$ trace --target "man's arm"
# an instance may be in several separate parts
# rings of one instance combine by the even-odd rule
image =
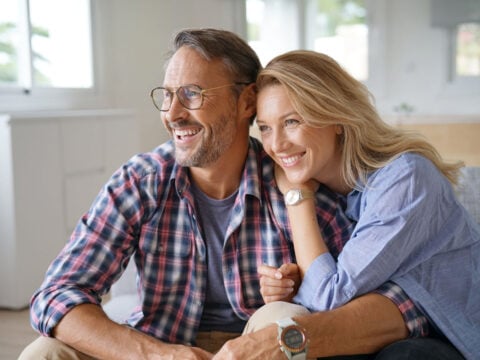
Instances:
[[[389,344],[407,337],[408,331],[403,318],[397,306],[390,300],[382,295],[371,293],[355,299],[345,305],[330,311],[320,312],[305,316],[295,317],[296,322],[305,329],[309,340],[308,358],[314,358],[327,356],[375,353]],[[277,325],[272,325],[263,329],[227,342],[213,359],[234,359],[283,358],[277,339]]]
[[[179,345],[166,344],[152,337],[127,326],[120,325],[110,320],[99,306],[92,304],[83,304],[75,307],[64,316],[53,330],[54,337],[79,351],[99,359],[115,359],[119,360],[126,359],[211,359],[212,355],[202,349]]]

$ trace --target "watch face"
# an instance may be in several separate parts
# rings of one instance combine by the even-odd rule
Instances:
[[[300,191],[298,190],[292,189],[287,192],[285,196],[285,201],[287,205],[292,205],[297,203],[300,199]]]
[[[293,325],[287,327],[283,330],[282,337],[283,342],[285,347],[289,350],[293,352],[298,352],[302,351],[305,347],[306,343],[306,338],[304,334],[298,326]]]

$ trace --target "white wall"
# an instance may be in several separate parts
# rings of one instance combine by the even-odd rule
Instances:
[[[385,42],[384,53],[372,64],[371,72],[381,71],[384,75],[383,79],[378,79],[379,85],[371,88],[377,99],[377,105],[383,114],[392,114],[395,106],[403,102],[407,102],[415,108],[415,114],[424,115],[446,114],[451,115],[480,115],[480,82],[478,78],[474,84],[454,82],[449,81],[448,34],[447,29],[431,26],[430,0],[377,0],[384,3],[385,9],[385,33],[381,34]]]

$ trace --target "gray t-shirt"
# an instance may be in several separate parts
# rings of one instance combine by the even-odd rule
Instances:
[[[224,285],[222,267],[222,255],[226,231],[228,226],[232,209],[238,192],[235,192],[227,198],[219,200],[210,198],[193,184],[192,187],[195,200],[198,218],[207,250],[207,258],[208,274],[206,299],[200,325],[200,331],[213,331],[242,332],[246,322],[238,317],[233,310],[227,297]]]

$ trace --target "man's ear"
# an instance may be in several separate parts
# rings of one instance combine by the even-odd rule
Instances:
[[[252,83],[245,87],[242,92],[238,101],[239,111],[245,112],[245,117],[252,118],[256,113],[256,103],[257,95],[256,84]]]

